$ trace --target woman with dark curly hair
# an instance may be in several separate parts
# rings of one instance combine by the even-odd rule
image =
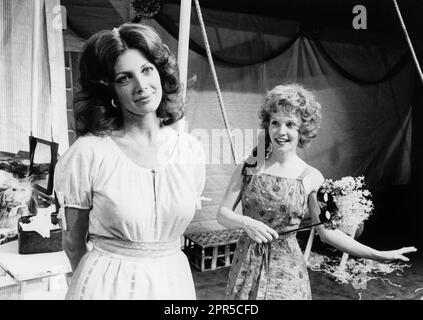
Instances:
[[[261,125],[265,132],[264,146],[259,143],[249,158],[235,170],[220,206],[217,216],[219,223],[229,228],[242,228],[245,232],[239,239],[229,275],[226,296],[230,299],[312,299],[306,264],[296,238],[295,232],[282,234],[297,229],[305,214],[309,212],[313,223],[318,223],[320,211],[315,194],[325,179],[317,169],[310,166],[297,155],[297,148],[306,146],[316,135],[321,123],[321,107],[310,91],[298,84],[278,85],[268,93],[260,112]],[[416,251],[413,246],[390,251],[378,251],[362,244],[338,230],[329,230],[319,225],[317,230],[322,240],[335,247],[354,256],[379,260],[409,260],[403,254]],[[234,214],[234,210],[239,202],[242,202],[243,215]]]
[[[183,107],[177,63],[174,56],[151,27],[138,24],[124,24],[117,28],[98,32],[87,41],[80,58],[80,90],[75,98],[76,127],[79,137],[59,160],[55,172],[55,191],[60,204],[63,227],[63,244],[74,271],[66,299],[195,299],[193,280],[187,259],[180,249],[180,238],[192,219],[205,183],[205,159],[202,147],[198,140],[184,132],[179,132],[170,126],[183,116]],[[93,245],[87,250],[87,240]]]

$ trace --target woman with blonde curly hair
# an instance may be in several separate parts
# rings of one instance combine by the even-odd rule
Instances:
[[[297,154],[297,148],[306,146],[316,135],[319,129],[321,120],[321,107],[311,92],[298,84],[278,85],[268,93],[259,114],[261,125],[265,132],[264,147],[259,143],[249,158],[235,170],[218,211],[217,218],[219,223],[228,228],[242,228],[245,232],[239,239],[229,275],[226,296],[230,299],[311,299],[311,292],[306,263],[297,241],[295,232],[287,233],[298,228],[305,214],[309,212],[313,223],[319,223],[320,210],[317,202],[316,193],[324,180],[321,173],[301,159]],[[354,256],[379,260],[409,260],[403,254],[415,251],[414,246],[390,251],[379,251],[362,244],[338,230],[329,230],[319,225],[317,230],[322,240],[335,247]],[[240,201],[242,203],[243,215],[238,215],[233,212]]]
[[[98,32],[86,42],[80,60],[80,89],[75,100],[76,114],[76,127],[79,137],[59,160],[55,172],[55,191],[60,204],[63,227],[63,244],[74,271],[66,299],[195,299],[194,284],[187,259],[180,249],[180,238],[192,219],[205,183],[205,161],[203,149],[199,141],[187,133],[177,131],[170,126],[183,116],[183,105],[180,93],[181,87],[176,59],[153,28],[139,24],[124,24],[117,28]],[[87,239],[92,243],[92,250],[87,250]]]

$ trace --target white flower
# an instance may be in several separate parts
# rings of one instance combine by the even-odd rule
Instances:
[[[342,217],[340,224],[342,230],[348,233],[354,232],[358,225],[368,218],[373,209],[373,202],[368,198],[372,195],[367,189],[362,189],[364,185],[364,176],[355,177],[347,176],[333,182],[331,179],[325,180],[322,187],[325,188],[324,201],[327,202],[328,198],[327,192],[331,193],[338,208],[338,210]]]

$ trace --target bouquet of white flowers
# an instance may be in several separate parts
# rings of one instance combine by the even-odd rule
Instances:
[[[374,207],[369,190],[365,189],[364,176],[355,177],[347,176],[338,180],[326,179],[318,192],[317,197],[323,219],[328,216],[332,218],[326,223],[330,229],[338,229],[353,237],[359,225],[363,223],[372,213]],[[312,270],[324,272],[337,281],[343,283],[354,283],[365,277],[365,281],[379,278],[384,280],[375,274],[380,273],[384,274],[402,270],[407,265],[403,265],[396,263],[383,263],[365,259],[348,259],[348,254],[344,253],[342,257],[331,257],[315,253],[311,253],[307,263]]]
[[[337,223],[336,227],[353,237],[359,225],[369,217],[373,210],[373,204],[370,191],[364,188],[364,176],[354,177],[348,176],[338,180],[326,179],[320,189],[317,196],[320,208],[328,213],[332,216],[337,216]]]

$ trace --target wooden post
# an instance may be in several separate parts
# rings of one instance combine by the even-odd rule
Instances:
[[[200,262],[199,266],[201,271],[205,271],[205,248],[203,247],[199,247],[201,251]]]
[[[230,244],[226,244],[225,247],[224,257],[225,261],[225,266],[230,266],[231,263],[230,258]]]
[[[38,83],[39,69],[38,71],[39,63],[39,51],[40,29],[41,3],[41,0],[34,0],[34,7],[32,43],[32,62],[31,66],[32,70],[31,75],[31,92],[32,96],[31,103],[31,120],[30,135],[38,135],[38,131],[37,127],[38,125],[37,121],[38,109],[38,95],[39,97]]]
[[[217,266],[218,252],[218,250],[219,246],[215,246],[213,249],[212,259],[211,270],[215,270]]]
[[[304,258],[306,262],[308,261],[310,254],[312,246],[314,240],[315,232],[315,227],[311,228],[309,237],[307,243],[304,253]]]
[[[185,104],[186,98],[187,74],[188,67],[189,45],[190,26],[191,12],[192,0],[181,0],[180,9],[179,38],[178,36],[178,54],[177,58],[178,62],[180,78],[183,87],[183,91],[182,96]],[[180,131],[184,131],[185,127],[185,117],[176,122],[176,128]]]

